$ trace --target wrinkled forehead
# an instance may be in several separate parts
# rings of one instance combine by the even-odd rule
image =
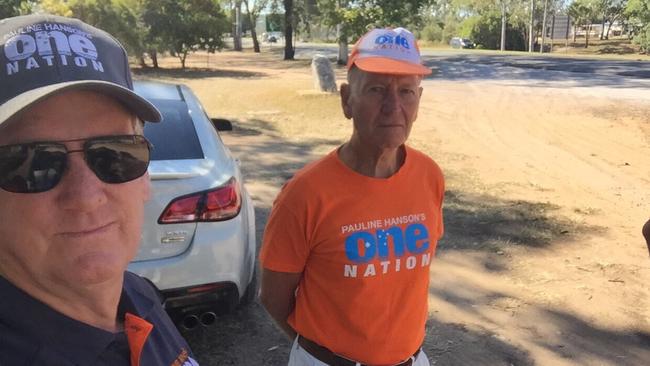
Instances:
[[[348,83],[354,92],[359,92],[369,86],[374,85],[385,85],[383,86],[393,85],[397,87],[418,88],[422,82],[422,77],[417,75],[406,75],[384,74],[367,72],[359,69],[352,69],[348,75]]]
[[[372,82],[389,82],[394,81],[398,83],[414,83],[418,85],[420,84],[423,78],[421,75],[413,75],[389,74],[368,72],[353,66],[348,72],[347,78],[349,84]]]

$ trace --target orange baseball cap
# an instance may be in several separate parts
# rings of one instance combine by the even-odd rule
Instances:
[[[368,32],[357,41],[348,60],[347,67],[349,71],[354,64],[360,69],[367,72],[387,74],[410,75],[426,75],[431,74],[432,70],[422,65],[419,49],[414,35],[406,29],[401,27],[393,29],[374,29]]]

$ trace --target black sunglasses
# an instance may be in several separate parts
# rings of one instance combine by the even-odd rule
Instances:
[[[73,140],[46,142],[34,142],[14,145],[0,146],[0,188],[7,191],[17,193],[35,193],[47,191],[55,187],[61,179],[67,166],[67,154],[74,152],[83,152],[85,161],[88,166],[102,182],[114,184],[128,182],[144,175],[149,165],[151,144],[142,135],[113,135]],[[82,150],[68,150],[63,142],[73,142],[84,141]]]

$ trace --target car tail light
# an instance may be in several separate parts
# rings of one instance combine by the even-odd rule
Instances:
[[[158,220],[158,224],[164,224],[194,222],[207,222],[228,220],[238,215],[241,208],[241,193],[237,180],[233,177],[228,182],[221,186],[213,189],[179,197],[170,202]]]

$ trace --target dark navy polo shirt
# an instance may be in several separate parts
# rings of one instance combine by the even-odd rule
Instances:
[[[125,331],[116,333],[109,332],[72,319],[56,311],[25,293],[0,276],[0,365],[40,366],[45,365],[68,366],[190,366],[199,365],[194,360],[189,347],[167,315],[161,305],[156,291],[146,280],[129,272],[125,272],[123,291],[119,303],[118,316],[125,320]]]

